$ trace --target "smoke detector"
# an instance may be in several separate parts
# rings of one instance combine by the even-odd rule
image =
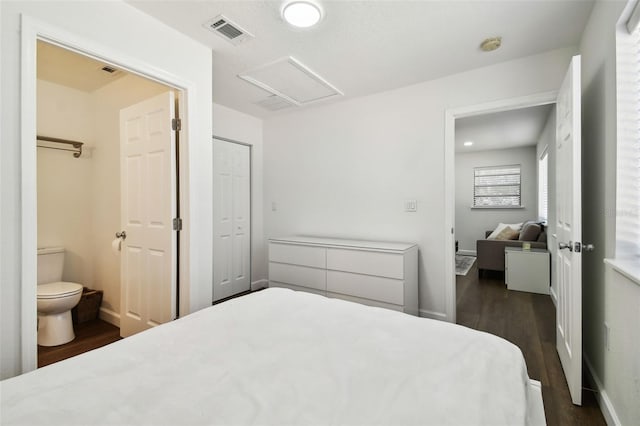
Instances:
[[[237,24],[223,15],[219,15],[204,23],[203,26],[234,45],[238,45],[250,39],[255,38],[252,34],[245,30]]]
[[[501,46],[502,38],[502,37],[497,36],[499,37],[494,37],[485,39],[480,45],[481,50],[487,52],[493,51],[497,49]]]

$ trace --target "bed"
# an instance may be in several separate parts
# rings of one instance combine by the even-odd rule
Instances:
[[[0,382],[0,423],[38,425],[202,425],[206,424],[239,425],[534,425],[545,423],[539,383],[529,380],[523,356],[516,346],[498,337],[448,323],[281,288],[272,288],[216,305],[94,351]]]

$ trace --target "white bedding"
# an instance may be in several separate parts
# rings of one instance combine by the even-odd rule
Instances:
[[[520,349],[501,338],[447,323],[285,289],[268,289],[209,308],[86,354],[1,382],[0,422],[4,424],[89,425],[99,424],[128,425],[254,424],[261,425],[521,425],[540,422],[541,393],[530,382]],[[539,406],[535,414],[528,407]]]

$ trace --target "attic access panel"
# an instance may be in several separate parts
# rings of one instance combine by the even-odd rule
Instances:
[[[334,96],[343,95],[341,91],[293,57],[285,57],[238,75],[238,77],[286,100],[298,106]]]

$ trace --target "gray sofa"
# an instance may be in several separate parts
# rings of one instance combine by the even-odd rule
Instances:
[[[484,270],[505,271],[505,262],[504,251],[505,247],[522,247],[522,244],[526,242],[530,243],[532,248],[547,249],[547,237],[544,225],[534,222],[525,222],[522,227],[519,239],[515,240],[504,240],[486,239],[493,231],[487,231],[483,240],[477,240],[476,246],[477,254],[477,267],[481,277]]]

